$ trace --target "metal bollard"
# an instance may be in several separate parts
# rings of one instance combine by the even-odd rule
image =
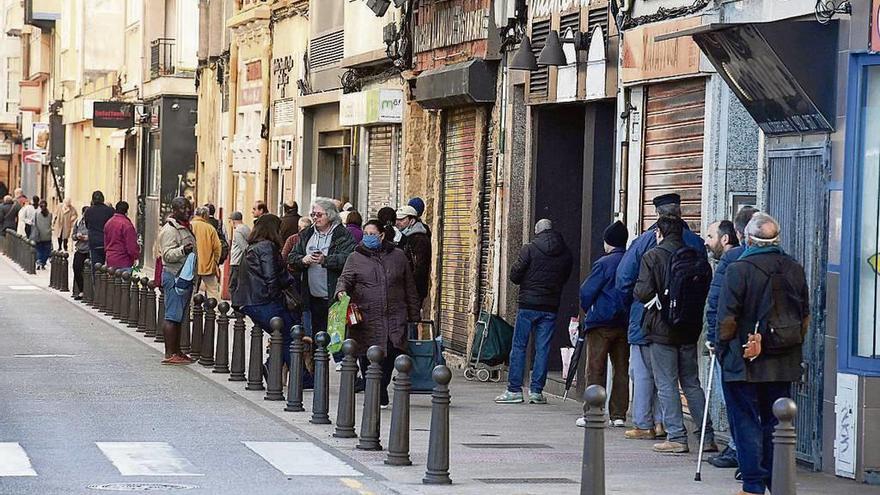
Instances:
[[[327,348],[330,342],[329,333],[321,331],[315,337],[314,360],[314,385],[312,415],[310,421],[313,424],[331,424],[329,417],[329,356]]]
[[[580,495],[605,495],[605,475],[604,436],[606,421],[604,407],[607,397],[605,389],[599,385],[590,385],[584,392],[584,416],[586,423],[584,431],[584,442],[582,463],[581,484]]]
[[[108,267],[107,272],[106,305],[105,313],[112,318],[114,314],[116,287],[115,269]]]
[[[121,277],[121,282],[118,306],[120,322],[124,325],[129,326],[130,320],[130,304],[131,282],[132,277],[130,272],[126,271],[123,271]]]
[[[215,309],[217,305],[217,300],[213,298],[208,298],[204,304],[204,324],[202,338],[202,345],[200,355],[199,364],[203,366],[210,367],[214,367],[214,345],[216,316]]]
[[[113,269],[113,289],[111,294],[112,298],[111,303],[111,317],[114,319],[119,319],[121,312],[120,308],[121,306],[122,278],[122,273],[120,269]]]
[[[262,330],[258,325],[254,324],[251,330],[250,357],[249,357],[246,390],[264,390],[262,378],[263,371],[262,354],[262,348],[263,344],[262,337]]]
[[[66,292],[70,291],[69,278],[68,274],[69,272],[69,253],[65,252],[61,252],[61,260],[59,274],[59,282],[60,280],[59,290],[62,292]]]
[[[98,312],[103,312],[104,298],[104,268],[102,264],[98,263],[93,266],[95,273],[95,299],[94,297],[93,305]]]
[[[139,282],[138,299],[138,303],[139,309],[137,322],[136,324],[138,332],[143,332],[147,338],[155,338],[155,328],[152,333],[148,333],[146,324],[147,318],[147,293],[149,285],[149,278],[144,276],[140,278]]]
[[[156,296],[156,286],[155,281],[150,281],[148,296],[148,304],[150,311],[148,314],[148,329],[151,320],[155,321],[154,325],[156,329],[156,336],[154,342],[161,343],[165,343],[164,329],[165,315],[164,292],[160,287],[158,291],[158,296]],[[151,309],[157,306],[157,312]],[[154,304],[151,299],[156,302]]]
[[[303,343],[302,338],[304,334],[303,327],[299,325],[295,325],[292,330],[292,340],[290,348],[291,362],[289,369],[287,403],[284,411],[291,412],[301,412],[305,410],[303,406]]]
[[[246,381],[245,372],[245,335],[246,327],[243,314],[237,311],[234,314],[235,320],[233,327],[233,343],[230,376],[228,381],[240,382],[241,381]]]
[[[222,373],[227,374],[230,372],[229,367],[229,353],[228,348],[229,342],[228,338],[229,318],[228,314],[230,307],[229,303],[224,301],[219,303],[217,308],[218,312],[217,323],[217,335],[216,352],[213,373]]]
[[[394,365],[397,372],[394,382],[394,397],[389,437],[388,454],[384,464],[396,466],[408,466],[413,464],[409,456],[410,438],[410,403],[411,381],[410,373],[413,366],[413,361],[409,356],[402,354],[395,359]]]
[[[353,438],[357,437],[355,430],[355,385],[358,368],[356,355],[357,345],[353,339],[348,339],[342,343],[342,352],[344,356],[341,364],[340,387],[335,431],[332,436],[339,438]]]
[[[796,431],[793,423],[797,415],[797,405],[792,399],[784,397],[776,400],[773,406],[773,413],[778,422],[773,433],[773,457],[771,478],[773,495],[796,495]]]
[[[105,315],[109,315],[110,311],[111,293],[112,295],[111,286],[110,268],[105,265],[101,269],[102,289],[102,295],[101,310]]]
[[[36,274],[36,242],[32,240],[28,242],[28,247],[29,245],[26,271],[30,274]]]
[[[49,288],[56,289],[58,288],[58,276],[57,278],[58,270],[57,251],[51,249],[50,253],[49,264],[50,264],[49,275]]]
[[[282,332],[284,325],[283,319],[279,317],[273,317],[270,321],[270,328],[272,332],[270,336],[270,346],[268,366],[266,381],[266,394],[263,400],[277,401],[284,400],[282,380],[283,360],[283,341]]]
[[[77,287],[75,290],[82,293],[82,299],[83,303],[89,306],[93,306],[94,298],[94,287],[92,279],[92,269],[90,260],[86,258],[83,268],[83,287]]]
[[[132,274],[129,288],[128,301],[128,306],[129,304],[127,323],[128,327],[136,329],[136,331],[141,332],[146,331],[138,329],[138,324],[140,316],[141,307],[140,306],[140,279],[136,276]]]
[[[381,422],[380,409],[380,394],[382,374],[381,362],[385,354],[381,347],[373,345],[367,350],[367,357],[370,363],[365,374],[366,382],[364,396],[364,402],[359,443],[356,447],[361,450],[382,450],[380,439],[380,426]]]
[[[142,314],[145,331],[145,337],[153,338],[158,341],[158,334],[161,333],[158,329],[157,320],[155,284],[146,277],[142,277],[143,293],[143,305]]]
[[[180,325],[180,332],[181,352],[186,355],[189,355],[192,350],[190,329],[191,331],[191,302],[188,302],[183,313],[183,320]],[[160,302],[161,314],[164,315],[164,291],[163,291]]]
[[[198,293],[192,298],[191,307],[192,305],[191,316],[191,351],[190,356],[195,361],[199,361],[202,348],[202,338],[204,330],[204,311],[205,295]]]
[[[448,385],[452,376],[451,371],[444,365],[438,365],[433,370],[432,377],[436,384],[432,393],[432,410],[430,428],[426,475],[423,479],[423,484],[452,484],[449,472],[449,456],[450,452],[449,437],[449,413],[450,395]]]

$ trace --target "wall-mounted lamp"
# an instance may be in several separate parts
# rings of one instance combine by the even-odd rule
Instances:
[[[524,36],[522,42],[509,67],[509,69],[534,71],[541,67],[554,66],[558,67],[570,65],[563,49],[563,44],[572,43],[576,51],[586,51],[589,47],[589,38],[586,33],[575,31],[569,29],[561,39],[557,30],[552,30],[548,35],[541,51],[536,60],[532,49],[531,42],[528,36]]]

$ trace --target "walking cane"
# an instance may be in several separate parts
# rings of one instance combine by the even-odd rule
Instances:
[[[716,361],[716,354],[713,346],[707,341],[706,344],[710,354],[710,365],[707,389],[704,412],[702,419],[701,434],[698,455],[697,467],[694,479],[694,481],[701,482],[701,467],[703,455],[703,451],[709,408],[709,403],[712,389],[714,373],[714,368]]]

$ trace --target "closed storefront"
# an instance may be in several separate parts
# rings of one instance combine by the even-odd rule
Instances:
[[[376,215],[379,209],[386,206],[396,208],[399,200],[399,158],[400,126],[389,125],[373,126],[368,129],[368,169],[367,212],[371,217]]]
[[[652,202],[655,197],[669,193],[681,194],[683,218],[695,232],[700,230],[702,192],[704,120],[705,112],[705,81],[702,77],[680,81],[650,85],[646,92],[644,143],[642,175],[642,206],[641,210],[642,228],[647,229],[656,219]]]

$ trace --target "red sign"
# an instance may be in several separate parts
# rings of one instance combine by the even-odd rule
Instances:
[[[870,50],[876,52],[880,52],[880,0],[873,0],[872,3],[871,17],[869,23],[871,33],[870,36]]]

